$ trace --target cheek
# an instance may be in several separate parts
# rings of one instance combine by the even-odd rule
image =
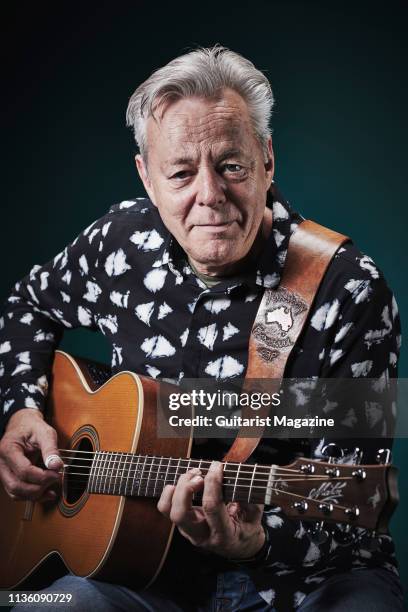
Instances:
[[[188,202],[184,201],[182,198],[175,200],[165,196],[158,205],[158,209],[162,219],[167,227],[171,229],[173,233],[175,229],[182,231],[187,221],[189,213],[191,208]]]

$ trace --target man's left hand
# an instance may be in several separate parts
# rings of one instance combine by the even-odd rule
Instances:
[[[195,468],[182,475],[175,486],[167,485],[164,489],[158,503],[158,510],[176,524],[181,534],[185,537],[194,545],[228,558],[239,559],[251,558],[263,547],[265,536],[261,521],[263,510],[263,505],[232,502],[225,504],[222,497],[223,467],[220,462],[213,461],[204,479],[200,470]],[[193,506],[193,494],[203,491],[202,506]]]

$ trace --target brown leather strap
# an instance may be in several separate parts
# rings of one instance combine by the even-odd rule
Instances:
[[[268,392],[272,393],[279,390],[289,356],[304,326],[316,294],[329,264],[338,248],[349,239],[345,236],[306,219],[299,225],[290,238],[288,250],[280,285],[275,289],[265,289],[252,329],[249,342],[248,364],[244,386],[247,390],[252,388],[251,379],[268,379]],[[264,428],[247,428],[241,427],[235,440],[223,461],[245,462],[257,446],[263,434]],[[254,416],[253,410],[249,408],[242,412],[243,418]],[[256,413],[261,417],[268,416],[269,407]]]

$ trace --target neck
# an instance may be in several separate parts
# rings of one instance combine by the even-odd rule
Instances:
[[[93,493],[158,498],[167,484],[175,485],[181,475],[194,467],[198,467],[205,477],[212,462],[206,460],[192,459],[183,459],[105,452],[96,452],[89,470],[87,491]],[[250,503],[267,503],[273,493],[276,498],[276,488],[273,484],[274,480],[274,466],[251,465],[238,463],[224,462],[223,496],[225,501],[244,501]],[[70,475],[70,470],[76,471],[75,457],[66,474],[69,483]],[[79,463],[82,459],[76,459]]]

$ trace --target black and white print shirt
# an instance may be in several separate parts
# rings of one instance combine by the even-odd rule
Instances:
[[[0,319],[0,383],[2,399],[2,427],[14,412],[25,407],[43,409],[53,355],[64,330],[82,326],[103,333],[112,347],[112,373],[127,369],[156,379],[209,378],[222,381],[245,376],[249,336],[264,289],[279,286],[290,235],[303,218],[291,209],[274,187],[268,197],[268,205],[273,211],[273,230],[254,267],[238,277],[227,278],[210,289],[194,274],[184,253],[163,224],[156,208],[145,197],[122,201],[86,229],[48,264],[33,267],[28,276],[15,285]],[[305,328],[292,352],[285,371],[285,377],[355,378],[367,377],[385,380],[395,377],[400,344],[400,325],[396,302],[381,273],[371,259],[349,242],[340,248],[331,263],[316,297]],[[393,544],[390,536],[381,537],[379,550],[371,551],[360,541],[345,546],[335,532],[320,546],[310,539],[305,521],[287,520],[279,507],[266,507],[264,517],[273,544],[267,562],[253,576],[262,597],[280,610],[295,609],[309,592],[335,573],[352,568],[380,566],[397,573]],[[325,440],[288,441],[265,439],[253,459],[269,463],[288,464],[300,449],[319,459]],[[373,460],[372,442],[361,440],[365,463]],[[185,556],[191,553],[193,566],[201,555],[185,540]],[[220,442],[215,452],[221,458],[225,450]],[[346,416],[352,428],[354,407]],[[203,451],[197,446],[195,456]]]

